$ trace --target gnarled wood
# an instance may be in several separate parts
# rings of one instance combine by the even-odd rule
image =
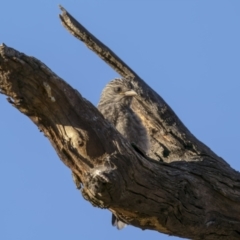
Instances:
[[[151,137],[151,150],[149,154],[150,157],[156,160],[161,160],[165,162],[180,161],[182,160],[187,161],[197,160],[200,155],[209,155],[213,157],[217,157],[214,153],[192,135],[164,100],[150,87],[127,65],[110,49],[94,36],[70,15],[64,8],[60,6],[62,13],[60,16],[61,21],[64,27],[74,36],[85,43],[87,47],[93,51],[124,78],[129,78],[136,89],[134,89],[138,94],[138,98],[133,105],[134,110],[138,113],[148,130],[148,132]]]
[[[73,171],[74,175],[81,184],[83,196],[95,206],[109,209],[129,224],[145,229],[151,229],[168,234],[195,239],[240,239],[240,174],[234,170],[224,161],[191,134],[161,97],[136,75],[128,76],[139,96],[133,106],[147,126],[151,140],[151,151],[148,157],[138,153],[103,117],[94,106],[55,74],[45,65],[35,58],[27,56],[2,44],[0,48],[0,86],[1,92],[9,97],[9,102],[20,111],[31,119],[48,138],[63,162]],[[90,38],[85,28],[85,38],[87,42]],[[123,63],[119,68],[127,69]],[[119,70],[126,77],[124,70]]]

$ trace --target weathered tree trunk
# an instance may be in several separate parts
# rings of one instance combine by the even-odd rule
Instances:
[[[35,58],[27,56],[5,45],[0,46],[0,92],[8,96],[8,101],[20,111],[31,119],[48,138],[61,159],[73,171],[76,182],[80,183],[83,196],[95,206],[109,209],[127,223],[143,229],[152,229],[160,232],[187,238],[198,239],[240,239],[240,174],[231,168],[228,164],[192,135],[162,98],[156,93],[110,50],[92,35],[69,15],[62,7],[63,12],[60,17],[65,27],[75,36],[83,41],[105,61],[119,73],[133,83],[134,89],[139,95],[133,105],[147,127],[151,143],[151,150],[148,157],[142,154],[128,142],[109,124],[92,104],[85,99],[74,89],[56,75],[45,65]]]

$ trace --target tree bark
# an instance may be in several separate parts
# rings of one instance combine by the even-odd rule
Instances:
[[[85,199],[89,201],[95,206],[109,209],[122,220],[130,224],[143,229],[150,229],[176,236],[195,239],[240,239],[240,174],[233,169],[229,165],[193,136],[163,99],[132,71],[127,65],[75,20],[62,8],[61,20],[65,27],[74,35],[83,41],[122,76],[127,78],[131,81],[139,97],[134,101],[133,107],[143,121],[149,133],[151,145],[149,156],[145,156],[122,137],[113,126],[109,124],[92,104],[81,96],[79,92],[70,86],[55,74],[45,65],[35,58],[26,55],[4,45],[0,46],[0,91],[7,96],[10,103],[34,122],[37,126],[48,138],[63,162],[71,169]]]

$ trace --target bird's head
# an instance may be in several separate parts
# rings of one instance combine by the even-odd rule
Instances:
[[[129,80],[123,79],[114,79],[106,85],[107,86],[103,89],[100,100],[99,105],[104,104],[120,104],[124,106],[130,106],[131,102],[133,97],[137,95],[138,94],[134,91],[132,86]]]

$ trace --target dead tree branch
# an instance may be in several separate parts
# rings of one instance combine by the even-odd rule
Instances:
[[[162,98],[145,83],[112,52],[72,18],[64,9],[61,19],[73,35],[76,35],[95,51],[118,72],[123,76],[128,76],[139,96],[135,103],[136,109],[147,127],[151,140],[151,149],[150,158],[139,154],[103,117],[94,106],[55,74],[45,65],[37,59],[28,56],[4,45],[0,46],[0,92],[7,95],[10,103],[34,122],[37,126],[48,138],[61,159],[73,172],[80,182],[83,196],[95,206],[109,209],[127,223],[143,229],[151,229],[172,235],[195,239],[240,239],[240,174],[231,168],[228,164],[192,135]],[[70,26],[74,21],[75,27]]]
[[[215,157],[216,155],[208,148],[193,136],[163,99],[152,89],[110,49],[107,47],[87,30],[62,7],[60,6],[62,13],[60,16],[61,21],[64,27],[74,36],[85,43],[87,47],[93,51],[116,71],[123,77],[128,78],[131,80],[138,94],[138,98],[133,105],[134,109],[141,117],[151,136],[151,151],[149,155],[152,158],[156,160],[161,160],[165,162],[180,161],[178,160],[190,161],[195,160],[201,155],[206,155],[210,154],[210,156]]]
[[[138,77],[136,73],[128,66],[110,49],[106,46],[94,36],[75,19],[61,6],[60,5],[60,10],[61,8],[62,12],[59,16],[64,27],[74,36],[85,43],[87,47],[93,51],[108,64],[117,72],[122,76],[126,78],[127,77],[132,77],[130,78]]]

